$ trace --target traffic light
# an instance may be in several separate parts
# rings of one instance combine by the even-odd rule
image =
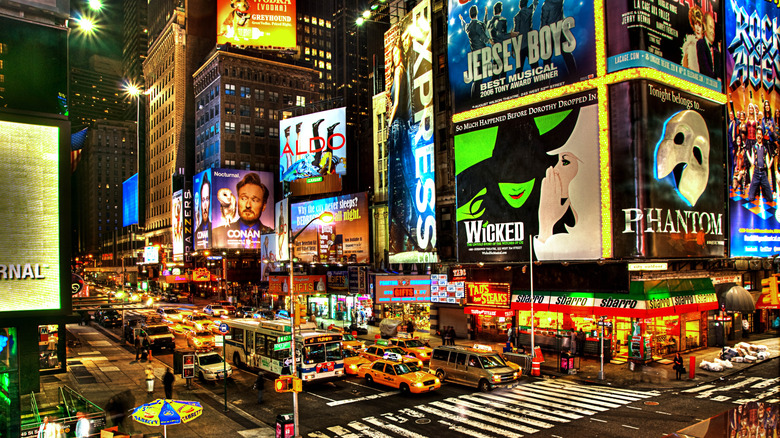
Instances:
[[[275,385],[274,385],[276,392],[289,392],[293,391],[293,381],[294,377],[290,375],[285,376],[281,376],[275,380]]]
[[[297,377],[293,377],[292,382],[293,383],[292,390],[294,392],[301,392],[302,390],[302,379]]]

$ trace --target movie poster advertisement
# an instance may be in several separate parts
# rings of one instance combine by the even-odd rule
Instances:
[[[457,194],[458,262],[513,262],[528,261],[531,256],[529,245],[533,237],[534,258],[538,260],[567,260],[596,259],[601,256],[601,201],[600,190],[597,93],[593,90],[457,124],[454,141]]]
[[[334,109],[286,119],[280,121],[280,174],[280,181],[294,181],[298,179],[331,174],[346,175],[346,107]]]
[[[179,262],[183,260],[184,252],[184,236],[183,229],[184,225],[183,204],[183,190],[179,190],[172,194],[171,218],[172,238],[172,254],[174,262]]]
[[[721,105],[655,82],[639,80],[610,85],[610,137],[611,153],[613,254],[618,258],[724,257],[725,228],[723,185],[723,114]]]
[[[454,95],[453,114],[596,77],[596,60],[593,2],[566,2],[559,0],[527,0],[511,1],[477,0],[473,1],[449,0],[448,35],[448,46],[450,85]]]
[[[719,92],[723,91],[723,77],[722,54],[725,47],[722,34],[723,18],[721,0],[677,0],[673,1],[657,0],[606,0],[608,51],[607,72],[613,72],[629,68],[645,67],[664,72]]]
[[[429,263],[438,261],[436,250],[436,225],[435,212],[436,192],[434,155],[434,74],[432,62],[431,5],[429,0],[423,0],[412,11],[385,33],[386,73],[386,85],[389,99],[388,124],[390,128],[388,147],[389,263]]]
[[[252,46],[264,49],[294,49],[297,43],[296,36],[297,21],[295,0],[217,0],[217,44],[221,45],[228,43],[238,46]]]
[[[780,10],[774,2],[726,1],[726,81],[728,100],[727,145],[729,153],[728,157],[730,238],[730,257],[765,257],[780,253],[780,214],[775,197],[780,187],[780,168],[777,162],[778,141],[777,128],[780,123],[780,67],[780,54],[776,47],[776,32],[770,33],[763,23],[775,23],[780,17]],[[759,148],[759,139],[771,156],[761,167],[759,156],[765,156],[763,148]]]
[[[289,229],[289,202],[287,198],[275,203],[275,213],[274,217],[276,218],[275,228],[275,232],[277,236],[276,241],[277,245],[275,250],[276,260],[289,260],[289,237],[288,233]]]
[[[195,223],[194,242],[194,249],[197,251],[211,248],[211,204],[211,169],[207,169],[197,174],[193,179],[193,194]]]
[[[291,205],[292,234],[301,233],[294,242],[294,257],[303,262],[318,263],[369,263],[369,217],[367,197],[365,191],[356,194],[320,199]],[[333,219],[329,224],[317,219],[324,212],[332,213]],[[316,219],[307,227],[306,226],[312,219]]]
[[[273,180],[273,173],[256,171],[227,169],[211,169],[211,198],[214,204],[211,213],[213,248],[259,249],[261,245],[261,235],[274,233],[274,209],[266,207],[274,205]]]
[[[270,272],[274,269],[275,262],[278,261],[276,250],[277,250],[277,233],[272,233],[270,234],[265,234],[261,236],[262,245],[261,246],[261,281],[268,281]]]

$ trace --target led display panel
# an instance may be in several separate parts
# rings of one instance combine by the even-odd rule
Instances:
[[[612,229],[615,258],[662,258],[699,256],[723,257],[725,248],[725,218],[723,213],[724,197],[722,105],[646,79],[610,85],[610,131],[612,186]]]
[[[437,261],[435,207],[436,193],[434,157],[434,93],[431,41],[431,2],[427,0],[417,4],[412,11],[385,33],[385,51],[390,50],[393,55],[386,59],[386,72],[390,72],[387,87],[391,108],[388,112],[388,124],[390,128],[388,150],[389,263],[428,263]]]
[[[194,250],[210,249],[211,245],[211,188],[211,169],[207,169],[197,174],[193,179],[193,197],[195,226],[194,237]]]
[[[183,260],[184,250],[184,234],[183,229],[184,225],[183,204],[183,190],[178,190],[172,195],[171,218],[172,242],[172,251],[173,261],[177,262]]]
[[[122,186],[123,210],[123,227],[133,225],[139,223],[138,194],[138,172],[128,179],[124,181]]]
[[[647,1],[625,0],[605,0],[607,22],[608,48],[607,71],[612,72],[628,68],[649,67],[722,93],[723,72],[722,57],[723,46],[722,35],[723,16],[721,12],[722,4],[720,0]]]
[[[458,261],[463,262],[508,262],[527,261],[530,256],[529,240],[533,238],[534,259],[543,260],[569,260],[598,259],[601,253],[601,209],[597,94],[595,90],[456,124],[454,138],[457,197]]]
[[[261,235],[274,233],[274,209],[266,207],[274,205],[273,181],[273,173],[244,170],[224,169],[211,169],[211,193],[210,198],[214,204],[211,209],[212,241],[212,248],[259,249],[261,244]]]
[[[498,2],[491,0],[464,1],[460,0],[449,0],[448,35],[449,80],[454,96],[454,114],[553,88],[593,78],[596,74],[596,52],[593,2],[566,2],[558,0],[527,0]]]
[[[228,43],[239,46],[251,46],[264,49],[290,49],[296,47],[296,0],[217,0],[217,44],[224,44]]]
[[[333,174],[346,175],[346,107],[334,109],[286,119],[280,121],[280,181],[294,181],[298,179]]]

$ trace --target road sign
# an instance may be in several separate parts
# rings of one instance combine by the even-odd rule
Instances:
[[[224,336],[219,335],[215,335],[214,338],[216,347],[220,347],[224,345]]]
[[[597,324],[598,326],[611,327],[612,327],[612,322],[606,321],[598,321]]]
[[[274,345],[274,351],[284,350],[285,349],[289,349],[291,346],[291,342],[289,341],[285,342],[277,343]]]
[[[277,338],[277,342],[281,343],[282,342],[288,342],[292,340],[292,336],[290,335],[285,335]]]
[[[229,331],[229,327],[226,323],[222,322],[219,326],[219,330],[221,333],[225,334]]]

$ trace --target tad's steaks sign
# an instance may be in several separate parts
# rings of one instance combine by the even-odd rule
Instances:
[[[509,284],[503,283],[495,283],[465,282],[466,302],[466,306],[472,306],[489,307],[506,308],[510,308],[510,288]]]

